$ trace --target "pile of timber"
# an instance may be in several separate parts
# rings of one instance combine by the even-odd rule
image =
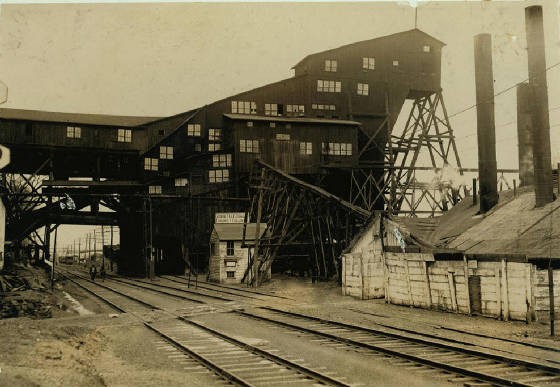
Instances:
[[[52,317],[52,308],[51,295],[46,285],[42,280],[46,279],[44,273],[31,269],[22,269],[12,269],[9,273],[4,273],[0,274],[0,318],[7,318],[28,316],[35,318],[47,318]]]

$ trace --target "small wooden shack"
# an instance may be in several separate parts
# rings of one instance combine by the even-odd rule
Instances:
[[[469,198],[441,217],[428,219],[399,218],[382,220],[378,217],[354,240],[343,256],[342,294],[366,299],[383,298],[389,303],[516,320],[534,321],[544,319],[549,313],[549,295],[548,266],[552,269],[554,292],[557,298],[560,285],[560,250],[559,245],[560,229],[556,212],[560,207],[558,200],[540,208],[535,208],[534,193],[524,191],[515,196],[510,192],[501,193],[499,204],[484,216],[477,215],[478,209]]]
[[[254,250],[252,247],[242,247],[243,241],[244,223],[215,223],[210,240],[209,280],[220,283],[237,284],[250,280],[250,274],[247,269]],[[256,223],[248,223],[245,232],[245,242],[250,245],[254,242],[256,235]],[[266,224],[260,223],[260,236],[261,238],[267,228]]]

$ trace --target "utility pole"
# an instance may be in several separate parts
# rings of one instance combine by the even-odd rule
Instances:
[[[102,224],[101,229],[101,246],[102,262],[102,266],[104,272],[105,270],[105,260],[104,243],[104,227]]]
[[[58,227],[55,228],[54,237],[54,242],[52,260],[51,280],[51,291],[54,290],[55,269],[56,255],[57,243],[57,239]]]

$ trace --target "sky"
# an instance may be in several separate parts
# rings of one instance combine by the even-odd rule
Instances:
[[[0,80],[8,86],[8,100],[2,107],[70,112],[149,116],[166,116],[189,110],[239,92],[292,76],[291,67],[306,55],[361,40],[369,39],[414,28],[414,9],[407,2],[315,3],[286,3],[209,3],[69,4],[0,4]],[[473,36],[483,32],[492,34],[495,92],[502,91],[527,78],[527,65],[524,14],[525,6],[538,4],[544,7],[547,66],[560,62],[559,4],[551,0],[540,1],[476,2],[423,2],[418,5],[418,28],[445,42],[442,60],[442,86],[446,105],[456,137],[463,166],[477,167],[476,128],[476,109],[461,111],[475,104]],[[517,168],[515,87],[495,99],[498,168]],[[560,161],[560,65],[548,71],[551,135],[554,161]],[[403,113],[397,122],[396,132],[404,119]]]

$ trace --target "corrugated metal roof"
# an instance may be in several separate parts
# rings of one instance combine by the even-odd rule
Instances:
[[[233,114],[227,113],[223,115],[228,118],[233,120],[256,121],[284,122],[297,123],[304,123],[327,124],[345,125],[356,126],[361,126],[361,122],[347,120],[329,119],[317,118],[295,117],[262,116],[257,115],[243,114]]]
[[[17,109],[4,108],[0,110],[0,119],[22,120],[33,121],[68,123],[125,127],[133,127],[151,122],[159,119],[159,117],[120,116],[96,114],[70,113]]]
[[[472,205],[472,198],[468,198],[441,217],[430,220],[423,219],[400,218],[396,221],[407,226],[410,232],[428,240],[438,247],[445,247],[463,251],[467,254],[479,255],[524,255],[528,258],[560,258],[560,199],[539,208],[535,208],[535,197],[531,187],[527,187],[520,190],[514,199],[512,191],[500,192],[500,203],[485,215],[477,215],[478,205]]]
[[[228,240],[232,240],[241,241],[243,238],[243,234],[244,224],[215,224],[214,229],[212,233],[212,239],[218,239],[222,241]],[[248,241],[251,241],[255,239],[256,231],[256,223],[248,223],[246,230],[246,235],[245,239]],[[260,227],[260,238],[266,230],[267,225],[261,222]]]

